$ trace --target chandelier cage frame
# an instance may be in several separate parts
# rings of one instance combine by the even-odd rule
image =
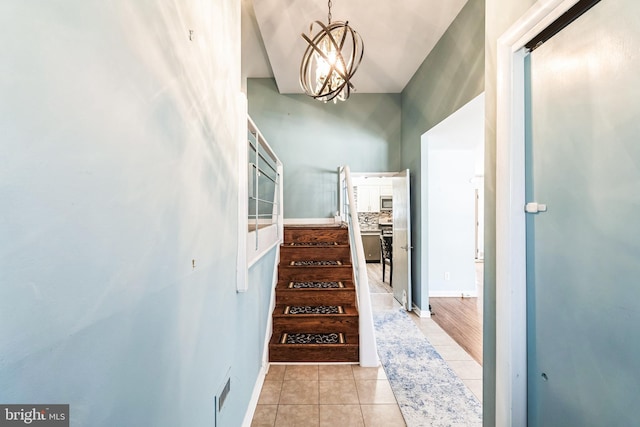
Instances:
[[[317,24],[320,28],[316,34],[310,37],[303,33],[301,34],[307,44],[300,67],[300,84],[305,93],[312,98],[325,102],[329,101],[346,100],[355,89],[351,81],[361,62],[364,52],[364,45],[361,37],[353,28],[348,25],[348,21],[341,21],[331,22],[331,1],[329,1],[328,25],[316,20],[310,24],[309,34],[313,34],[314,25]],[[325,75],[320,75],[320,61],[324,61],[323,66],[328,68]],[[323,50],[323,46],[327,48],[334,54],[336,58],[329,58],[328,51]],[[348,49],[349,52],[343,52],[345,44]],[[348,60],[345,60],[345,54],[348,54]]]

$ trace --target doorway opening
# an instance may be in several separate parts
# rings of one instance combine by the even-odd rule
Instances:
[[[353,173],[354,196],[355,196],[366,261],[370,263],[380,263],[383,268],[383,273],[388,270],[388,278],[389,288],[394,298],[408,311],[412,311],[411,282],[411,240],[410,201],[409,178],[410,171],[407,169],[399,172]],[[384,276],[381,282],[386,282]]]
[[[423,245],[422,264],[427,273],[422,283],[422,293],[429,296],[428,302],[433,319],[464,349],[480,364],[482,364],[482,333],[484,248],[484,94],[480,94],[422,136],[421,146],[422,164],[422,202]]]

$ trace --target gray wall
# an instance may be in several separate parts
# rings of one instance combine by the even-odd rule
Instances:
[[[208,3],[192,0],[170,3],[158,1],[139,2],[67,0],[0,3],[0,55],[2,59],[0,86],[0,201],[0,403],[70,403],[72,426],[213,426],[214,396],[219,392],[228,373],[232,380],[231,393],[222,414],[226,425],[240,425],[259,371],[272,270],[266,261],[250,270],[249,292],[236,294],[238,175],[239,120],[245,116],[236,105],[240,88],[240,2],[228,0]],[[194,41],[190,43],[187,30],[194,29]]]
[[[421,196],[422,189],[420,184],[424,167],[421,163],[421,135],[433,127],[482,92],[484,87],[484,0],[469,0],[433,50],[425,60],[402,93],[402,168],[409,168],[412,174],[411,183],[412,211],[412,244],[414,248],[412,255],[412,286],[413,302],[421,309],[428,310],[428,296],[422,293],[423,268],[427,263],[426,254],[422,252],[423,228],[421,222],[421,209],[427,209],[426,203]]]
[[[400,167],[400,146],[401,118],[399,94],[353,94],[347,102],[323,103],[304,95],[280,95],[273,79],[249,79],[247,84],[250,115],[281,160],[284,168],[284,218],[322,218],[333,217],[337,208],[337,166],[350,165],[352,172],[398,171]]]

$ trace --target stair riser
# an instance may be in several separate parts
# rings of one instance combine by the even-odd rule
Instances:
[[[287,281],[351,281],[353,276],[353,271],[352,266],[290,266],[281,264],[279,267],[279,279]]]
[[[312,242],[336,242],[340,244],[348,244],[349,240],[348,229],[344,228],[327,228],[325,229],[301,228],[294,227],[290,228],[285,227],[284,232],[284,240],[285,244],[289,243]]]
[[[351,263],[350,251],[348,246],[311,247],[297,246],[281,246],[280,250],[281,262],[283,264],[288,264],[292,261],[339,261],[346,265]]]
[[[342,348],[306,345],[297,347],[275,344],[270,344],[270,354],[269,358],[271,362],[359,362],[359,350],[357,346],[346,346]]]
[[[358,316],[334,316],[324,315],[326,316],[309,317],[305,318],[298,316],[274,317],[273,322],[273,334],[275,335],[284,332],[305,332],[324,333],[341,332],[356,339],[359,331]]]
[[[353,289],[333,289],[324,291],[296,289],[276,289],[276,300],[278,304],[297,305],[356,305],[356,297]]]

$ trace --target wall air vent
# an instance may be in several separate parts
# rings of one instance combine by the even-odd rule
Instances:
[[[219,412],[222,410],[223,406],[230,391],[230,379],[229,377],[219,396],[217,400],[218,401],[218,405],[217,410]]]
[[[229,395],[230,389],[230,385],[231,381],[229,376],[228,376],[223,386],[218,394],[214,397],[215,417],[215,427],[221,427],[227,425],[223,420],[225,418],[222,410],[227,399]]]

